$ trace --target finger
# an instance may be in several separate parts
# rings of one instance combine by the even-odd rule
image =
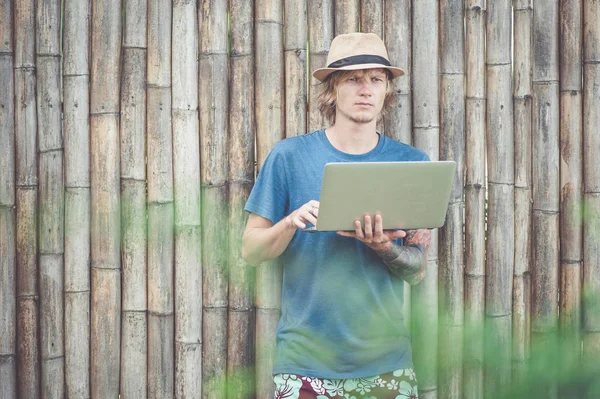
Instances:
[[[337,234],[341,236],[348,237],[355,237],[355,233],[350,231],[336,231]]]
[[[364,235],[362,227],[360,220],[356,220],[354,223],[355,231],[355,237],[361,240],[364,239]]]
[[[297,215],[292,218],[292,221],[296,227],[303,229],[306,228],[306,224],[301,221],[298,215]]]
[[[373,237],[373,230],[371,216],[369,215],[365,215],[364,218],[364,225],[365,239],[368,241],[372,241]]]
[[[375,217],[374,238],[376,242],[380,242],[383,238],[384,234],[383,227],[383,222],[382,217],[380,214],[376,214]]]
[[[314,225],[316,225],[317,220],[314,214],[313,215],[310,211],[306,211],[302,213],[302,217],[305,219],[303,220]]]
[[[313,216],[318,217],[318,206],[319,202],[317,201],[311,200],[302,207],[306,209],[307,209],[308,213]]]
[[[399,238],[403,238],[407,235],[406,231],[402,230],[384,230],[384,234],[388,236],[390,239],[394,240]]]

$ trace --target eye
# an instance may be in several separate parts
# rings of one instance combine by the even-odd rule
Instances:
[[[350,77],[346,80],[349,81],[353,82],[358,80],[357,79],[356,77]]]

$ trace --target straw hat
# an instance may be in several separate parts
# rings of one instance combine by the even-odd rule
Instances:
[[[327,59],[327,67],[315,70],[312,75],[318,80],[323,81],[327,76],[336,71],[343,70],[355,70],[377,68],[383,68],[389,70],[393,75],[392,79],[404,75],[404,71],[400,68],[391,66],[386,48],[383,41],[375,34],[371,33],[352,33],[340,35],[334,38],[331,44]]]

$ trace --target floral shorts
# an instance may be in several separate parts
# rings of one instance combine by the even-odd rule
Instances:
[[[281,399],[397,399],[418,399],[417,383],[413,369],[409,368],[371,377],[344,379],[325,379],[308,377],[292,374],[278,374],[273,377],[276,386],[274,399]]]

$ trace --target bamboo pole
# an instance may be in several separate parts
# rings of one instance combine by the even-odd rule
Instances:
[[[383,38],[384,17],[383,16],[384,0],[361,0],[361,22],[360,27],[362,32],[374,33]],[[376,128],[378,132],[385,134],[384,127],[385,129],[385,123],[384,118],[378,121]]]
[[[559,109],[559,78],[558,1],[535,3],[533,17],[533,131],[533,142],[532,146],[533,160],[532,178],[533,184],[533,251],[534,261],[532,273],[532,350],[548,351],[558,331],[558,319],[559,253],[559,198],[560,186],[559,164],[560,160]],[[548,398],[557,396],[556,385],[550,384],[547,393]]]
[[[600,10],[596,1],[583,0],[583,14],[584,18],[583,31],[584,49],[583,53],[584,71],[583,106],[584,180],[584,201],[585,205],[583,249],[584,253],[583,290],[583,347],[584,359],[589,366],[596,365],[600,352],[600,265],[598,261],[600,254],[600,168],[598,164],[600,145],[597,129],[600,124],[600,98],[598,90],[600,83]]]
[[[174,314],[173,291],[173,264],[174,244],[172,127],[171,96],[171,48],[172,10],[170,1],[162,0],[152,0],[148,2],[147,73],[147,103],[146,107],[147,133],[147,170],[148,188],[147,192],[148,210],[148,263],[147,267],[148,309],[148,396],[158,398],[171,398],[174,391]]]
[[[438,379],[440,396],[447,398],[462,398],[463,364],[464,286],[463,226],[464,190],[464,180],[463,176],[465,141],[464,131],[465,125],[465,102],[464,83],[465,79],[463,26],[464,22],[464,2],[460,0],[445,0],[440,3],[440,42],[441,49],[440,70],[441,74],[440,81],[441,88],[440,95],[440,159],[453,160],[457,163],[457,167],[445,223],[439,232],[440,251],[439,256],[439,373]]]
[[[203,398],[225,397],[226,378],[227,344],[228,275],[227,252],[228,233],[227,222],[228,217],[227,202],[227,151],[228,93],[228,59],[227,50],[228,28],[227,4],[221,1],[203,0],[199,10],[200,40],[200,57],[199,70],[202,77],[199,82],[201,174],[202,188],[202,218],[203,308],[203,342],[207,343],[203,348]]]
[[[486,186],[485,171],[486,117],[485,62],[485,9],[483,0],[469,0],[466,4],[466,78],[465,169],[465,275],[464,288],[465,292],[464,305],[464,360],[463,393],[465,399],[477,399],[483,397],[483,373],[484,349],[483,330],[485,311],[485,197]]]
[[[307,120],[307,76],[306,72],[307,60],[307,45],[306,41],[307,31],[307,8],[306,1],[302,0],[286,0],[284,9],[285,15],[284,19],[285,33],[284,31],[285,54],[285,133],[287,137],[307,133],[306,118]]]
[[[202,386],[202,300],[202,287],[200,181],[200,163],[198,105],[198,24],[197,6],[195,2],[174,2],[173,7],[173,37],[178,39],[173,41],[173,56],[172,65],[173,87],[172,91],[174,196],[175,206],[175,396],[181,398],[199,396]]]
[[[119,96],[121,40],[121,2],[117,0],[96,0],[92,4],[91,63],[90,86],[90,125],[91,241],[91,268],[90,381],[91,397],[102,397],[117,398],[119,390],[119,374],[121,314],[120,223],[120,201],[119,124]]]
[[[532,67],[532,33],[533,5],[531,0],[522,0],[514,4],[514,69],[513,107],[514,115],[515,187],[515,263],[513,277],[512,315],[513,331],[512,356],[513,368],[512,375],[513,385],[517,386],[524,382],[528,367],[530,326],[530,309],[531,305],[530,296],[530,265],[532,261],[531,244],[533,239],[532,234],[532,208],[531,153],[532,85],[531,81]]]
[[[397,65],[405,71],[405,75],[393,81],[394,93],[392,108],[384,119],[384,130],[386,135],[404,143],[410,144],[412,135],[411,72],[411,2],[407,0],[384,2],[384,39],[390,60],[391,65]],[[405,291],[411,286],[405,283]],[[405,320],[409,320],[409,315],[405,313]]]
[[[309,70],[310,74],[309,81],[308,112],[308,130],[309,132],[329,126],[329,122],[319,113],[317,98],[319,90],[318,86],[320,82],[312,76],[312,71],[326,66],[327,55],[333,37],[334,29],[334,11],[333,0],[308,0],[308,20],[309,62]]]
[[[6,189],[11,187],[4,186],[0,188],[2,199],[0,206],[0,300],[3,305],[0,317],[3,322],[0,326],[0,383],[3,388],[3,396],[9,399],[17,399],[16,336],[16,296],[15,287],[16,283],[15,252],[15,223],[14,200],[14,180],[10,184],[13,189],[13,204],[4,203],[8,193]],[[5,135],[0,134],[0,144],[4,145],[9,143]],[[13,151],[14,145],[7,147]],[[6,132],[14,133],[13,129]],[[0,104],[5,104],[2,98]],[[4,166],[10,166],[8,161]],[[14,171],[14,160],[13,168],[8,170]]]
[[[145,152],[146,138],[146,81],[147,33],[147,5],[145,0],[125,2],[125,16],[123,46],[123,63],[120,98],[121,109],[120,132],[121,195],[122,225],[122,315],[120,374],[121,383],[120,394],[123,398],[147,397],[147,358],[148,354],[147,301],[147,273],[146,172]]]
[[[244,399],[255,396],[254,348],[255,334],[254,292],[255,288],[255,268],[249,267],[241,257],[241,236],[245,226],[247,217],[244,207],[254,179],[254,76],[252,72],[254,68],[254,51],[252,8],[250,2],[240,1],[230,1],[231,28],[230,77],[231,86],[229,110],[229,171],[228,175],[229,203],[229,254],[228,261],[230,269],[229,282],[228,345],[227,369],[228,399]],[[306,124],[305,108],[306,92],[306,78],[302,67],[301,74],[302,87],[299,92],[304,93],[302,99],[302,116],[297,116],[297,123],[302,124],[293,127],[304,133]],[[297,52],[292,51],[285,56],[296,60]],[[302,29],[303,24],[295,25],[291,22],[293,29]],[[302,47],[291,41],[286,42],[293,47]],[[302,37],[305,45],[306,29]],[[292,91],[292,86],[286,85],[287,90]]]
[[[65,308],[65,391],[67,397],[85,398],[90,396],[90,269],[90,172],[89,85],[90,3],[69,0],[65,2],[63,49],[64,58],[63,71],[65,174],[65,246],[64,250]]]
[[[335,37],[341,34],[357,32],[359,31],[360,15],[360,0],[336,0],[334,6],[334,13]]]
[[[255,3],[255,78],[254,82],[256,130],[256,163],[260,169],[268,153],[276,143],[284,137],[284,124],[281,104],[283,100],[284,83],[283,76],[283,59],[282,4],[281,0],[260,0]],[[275,334],[280,315],[281,301],[282,267],[276,260],[258,266],[256,274],[256,384],[256,398],[269,398],[274,396],[274,387],[271,374],[273,369],[276,345]]]
[[[413,3],[412,27],[413,53],[412,63],[413,105],[414,145],[427,153],[432,161],[439,159],[439,66],[438,57],[439,39],[438,34],[439,10],[438,1],[428,0]],[[437,398],[438,318],[438,230],[433,230],[428,256],[427,273],[422,282],[411,290],[412,320],[412,340],[415,365],[419,383],[419,397],[426,399]]]
[[[484,380],[486,396],[491,396],[511,386],[511,368],[512,308],[511,304],[514,262],[514,241],[508,238],[514,237],[514,153],[511,60],[511,5],[509,0],[488,2],[486,64],[487,62],[487,139],[488,201],[486,255],[485,352]]]
[[[582,206],[582,187],[583,183],[582,168],[582,100],[581,96],[582,86],[582,39],[581,35],[582,9],[580,0],[567,0],[561,2],[560,9],[560,154],[561,161],[560,176],[560,187],[561,193],[560,202],[560,263],[559,324],[561,340],[561,366],[564,370],[579,367],[581,355],[581,291],[583,231],[583,222],[581,216]]]
[[[37,25],[36,30],[37,96],[38,127],[40,133],[38,137],[39,165],[39,256],[39,267],[41,359],[41,389],[43,397],[56,398],[64,398],[64,307],[63,302],[64,280],[64,207],[63,155],[61,108],[61,5],[59,1],[40,1],[36,10]]]
[[[40,394],[40,368],[38,326],[39,303],[37,253],[38,243],[37,239],[38,199],[37,124],[35,88],[36,84],[35,55],[35,2],[23,0],[15,3],[14,19],[15,29],[14,39],[15,133],[16,222],[17,232],[16,236],[17,282],[17,357],[18,397],[38,398]]]
[[[36,233],[37,217],[37,191],[34,187],[28,189],[21,185],[17,184],[16,210],[17,228],[16,244],[17,270],[17,342],[18,351],[17,358],[19,392],[18,397],[40,398],[39,385],[39,353],[37,320],[38,316],[37,293],[37,279],[33,277],[37,271],[36,259],[37,247]],[[20,161],[17,155],[17,174],[20,166]],[[16,132],[22,131],[17,127]]]
[[[383,18],[384,0],[362,0],[361,3],[361,23],[360,21],[361,32],[376,33],[379,37],[383,37]]]
[[[17,383],[17,342],[16,337],[17,323],[16,260],[15,179],[15,122],[14,96],[15,92],[14,81],[14,53],[12,33],[14,28],[12,16],[13,9],[12,2],[3,2],[0,6],[0,87],[4,88],[0,94],[0,171],[0,237],[0,301],[3,305],[0,311],[0,371],[0,384],[7,399],[16,399],[18,394]]]
[[[402,0],[391,2],[384,2],[384,35],[383,39],[386,45],[391,64],[399,66],[405,71],[405,75],[392,81],[394,93],[390,110],[383,121],[385,135],[404,143],[411,144],[412,140],[411,69],[411,2],[407,0]],[[406,327],[410,332],[411,312],[410,293],[411,287],[408,283],[404,283],[404,294],[403,313]]]

